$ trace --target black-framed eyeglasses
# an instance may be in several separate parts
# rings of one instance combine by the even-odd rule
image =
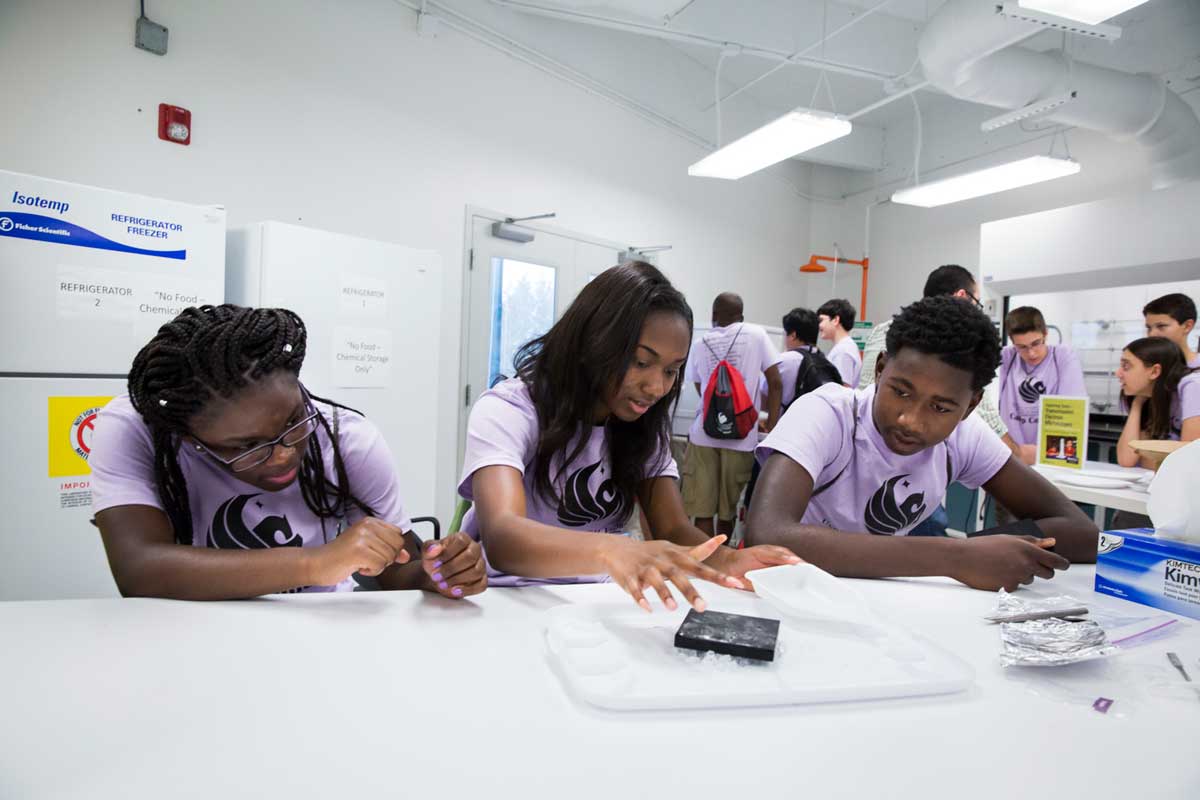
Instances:
[[[301,386],[305,409],[310,412],[306,417],[288,428],[275,439],[256,446],[228,459],[216,453],[193,436],[195,450],[203,452],[235,473],[245,472],[266,462],[272,457],[275,446],[282,445],[289,448],[294,448],[302,444],[317,430],[319,412],[312,406],[308,392]]]
[[[1046,344],[1046,339],[1043,337],[1035,340],[1034,341],[1024,345],[1014,344],[1015,349],[1019,352],[1023,353],[1038,349],[1042,347]]]

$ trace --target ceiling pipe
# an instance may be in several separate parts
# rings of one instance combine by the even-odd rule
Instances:
[[[517,12],[637,34],[665,40],[720,49],[738,47],[741,54],[808,67],[880,82],[890,82],[902,77],[868,68],[822,59],[806,57],[767,47],[724,40],[706,35],[667,29],[654,25],[589,13],[579,12],[517,0],[490,0],[495,4]]]
[[[1009,18],[997,13],[996,4],[974,0],[950,0],[931,17],[918,43],[919,58],[925,76],[934,87],[960,99],[1014,111],[1049,96],[1076,91],[1076,100],[1041,118],[1058,123],[1100,132],[1120,141],[1135,141],[1148,151],[1152,187],[1160,188],[1184,181],[1200,179],[1200,121],[1193,110],[1158,77],[1132,74],[1073,61],[1060,53],[1039,53],[1014,46],[1045,29],[1035,23]]]

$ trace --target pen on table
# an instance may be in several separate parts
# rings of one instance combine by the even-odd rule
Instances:
[[[1172,666],[1180,673],[1187,682],[1191,683],[1192,681],[1177,653],[1173,652],[1167,652],[1167,657]],[[1200,688],[1195,688],[1198,698],[1200,698]]]

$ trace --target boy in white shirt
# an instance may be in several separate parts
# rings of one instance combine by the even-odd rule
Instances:
[[[849,331],[853,328],[856,312],[853,306],[845,299],[834,299],[826,302],[818,308],[820,338],[834,343],[827,358],[837,367],[842,376],[844,385],[851,387],[857,387],[862,366],[862,361],[857,345],[849,336]]]

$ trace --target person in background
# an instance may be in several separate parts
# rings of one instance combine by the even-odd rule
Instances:
[[[1147,304],[1143,309],[1147,337],[1164,337],[1176,343],[1183,353],[1187,367],[1193,369],[1200,368],[1200,354],[1191,349],[1188,339],[1196,326],[1197,312],[1195,304],[1191,298],[1181,293],[1171,293],[1158,298]]]
[[[804,392],[808,386],[814,387],[834,379],[840,381],[840,374],[833,365],[828,362],[816,347],[819,334],[819,323],[817,314],[809,309],[797,307],[788,312],[781,321],[785,332],[785,352],[780,356],[779,369],[782,385],[781,416],[794,401],[798,390]],[[744,501],[747,509],[751,503],[754,489],[761,470],[760,464],[755,460],[752,469],[750,480],[746,487]],[[766,394],[767,386],[765,376],[760,383],[760,395]],[[816,359],[816,363],[805,368],[805,361],[810,358]],[[797,386],[798,382],[802,382],[805,386]]]
[[[854,308],[846,299],[834,299],[825,302],[818,309],[820,338],[832,342],[833,346],[828,354],[828,358],[838,369],[846,386],[857,387],[863,364],[858,347],[849,334],[853,327],[856,313]]]
[[[809,309],[797,307],[791,310],[782,318],[782,326],[785,332],[785,350],[780,356],[778,367],[782,385],[781,410],[785,411],[795,401],[796,381],[799,371],[807,356],[816,351],[819,334],[819,319],[816,313]],[[766,385],[764,377],[760,387],[761,393]]]
[[[761,411],[765,405],[768,416],[764,429],[771,430],[779,420],[783,387],[779,367],[780,356],[766,331],[759,325],[744,322],[742,298],[735,293],[722,293],[715,298],[712,307],[712,328],[693,345],[687,368],[687,376],[701,397],[717,363],[724,358],[741,373],[754,408]],[[708,534],[732,535],[738,502],[750,479],[758,437],[755,430],[741,440],[714,438],[704,431],[704,408],[702,403],[688,435],[689,442],[684,459],[682,483],[683,504],[688,516],[695,518],[697,527]],[[765,378],[767,389],[765,401],[760,394],[760,376]]]
[[[978,285],[973,275],[965,268],[956,264],[946,264],[938,267],[929,273],[923,289],[923,298],[946,296],[969,302],[977,308],[982,308]],[[988,425],[1011,452],[1019,455],[1019,448],[1012,439],[998,409],[995,394],[996,381],[993,381],[985,390],[978,405],[973,413]],[[873,327],[865,345],[863,356],[863,369],[857,388],[866,388],[875,382],[875,368],[876,360],[886,347],[886,337],[892,323],[891,318]],[[913,530],[910,535],[947,536],[948,517],[944,506],[939,506],[932,515]]]
[[[1006,318],[1005,328],[1011,342],[1002,352],[999,376],[1000,410],[1011,437],[1020,448],[1020,457],[1028,465],[1037,461],[1037,440],[1041,396],[1048,395],[1087,397],[1087,391],[1080,362],[1073,350],[1065,345],[1051,345],[1047,343],[1048,328],[1041,312],[1034,307],[1022,306],[1010,311]]]
[[[1115,374],[1121,385],[1123,405],[1129,412],[1117,446],[1118,463],[1127,467],[1139,465],[1152,468],[1153,463],[1140,458],[1130,443],[1140,439],[1191,441],[1200,438],[1200,374],[1188,367],[1182,353],[1172,340],[1164,337],[1147,337],[1130,342],[1123,351]]]
[[[128,376],[128,394],[112,399],[99,414],[90,457],[95,517],[118,589],[123,595],[200,600],[243,599],[271,593],[349,591],[356,587],[355,574],[374,577],[383,589],[423,589],[456,599],[484,591],[487,581],[479,546],[460,534],[421,546],[402,507],[394,460],[378,429],[358,412],[309,393],[298,379],[306,354],[307,330],[299,317],[286,309],[207,306],[187,308],[160,329],[135,357]]]
[[[977,589],[1011,591],[1037,577],[1049,578],[1072,562],[1095,561],[1098,531],[1093,522],[1048,481],[1017,459],[972,412],[999,364],[1000,342],[991,320],[972,305],[946,297],[932,297],[905,307],[889,327],[886,352],[878,360],[876,385],[857,391],[829,384],[801,397],[757,449],[764,468],[746,523],[748,543],[782,545],[824,570],[846,577],[947,575]],[[1033,524],[1042,536],[1001,534],[965,539],[914,537],[906,535],[940,503],[951,480],[970,487],[981,486]]]
[[[474,503],[462,521],[463,530],[482,541],[492,586],[606,581],[609,577],[649,612],[644,592],[651,589],[670,610],[677,607],[667,584],[673,584],[693,608],[703,611],[705,604],[689,579],[697,577],[736,588],[749,588],[746,571],[799,560],[781,547],[732,550],[692,525],[684,511],[669,445],[671,409],[677,401],[692,334],[692,313],[683,296],[655,266],[631,261],[604,271],[587,284],[548,333],[522,346],[514,360],[518,376],[499,383],[479,397],[470,414],[459,494]],[[623,535],[636,508],[646,513],[645,542]]]

